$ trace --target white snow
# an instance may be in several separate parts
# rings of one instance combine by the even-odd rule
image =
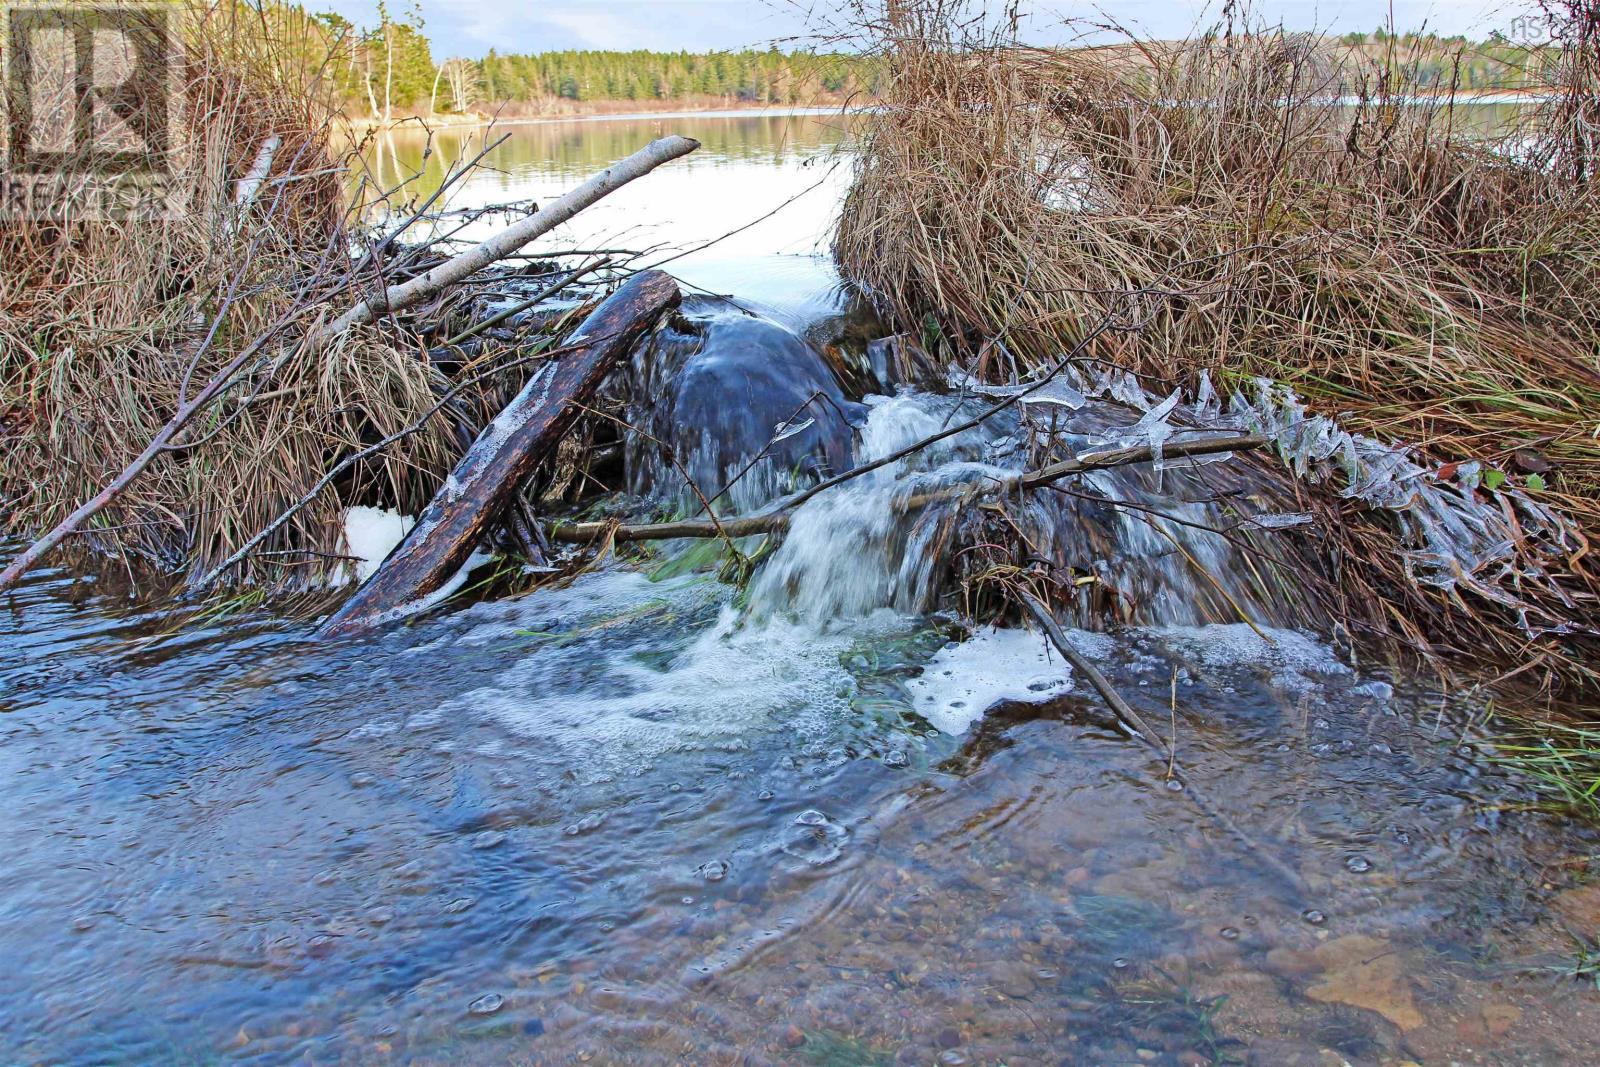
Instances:
[[[344,512],[344,553],[360,559],[354,565],[356,582],[365,582],[416,524],[416,518],[393,510],[363,506],[352,506]]]
[[[962,734],[984,713],[1002,701],[1043,702],[1071,690],[1071,668],[1049,648],[1043,635],[1017,629],[985,628],[963,642],[946,646],[928,663],[921,676],[907,682],[915,710],[935,728],[952,735]]]

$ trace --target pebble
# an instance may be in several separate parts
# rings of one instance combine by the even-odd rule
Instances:
[[[504,998],[498,993],[488,993],[477,998],[468,1005],[468,1012],[474,1015],[484,1016],[493,1014],[499,1011],[504,1003]]]

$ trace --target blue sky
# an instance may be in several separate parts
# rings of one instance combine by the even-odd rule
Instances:
[[[826,35],[839,23],[847,0],[431,0],[422,0],[422,11],[437,59],[457,55],[479,57],[493,47],[505,53],[568,48],[698,50],[757,47]],[[1491,29],[1505,30],[1516,16],[1533,5],[1471,0],[1258,0],[1259,12],[1294,29],[1367,30],[1386,21],[1392,9],[1395,24],[1402,29],[1426,26],[1439,32],[1486,36]],[[1197,24],[1209,22],[1220,5],[1191,0],[1129,0],[1100,4],[1055,0],[1036,0],[1029,6],[1034,13],[1027,36],[1037,44],[1062,43],[1075,33],[1064,24],[1068,18],[1104,18],[1103,10],[1155,37],[1178,37]],[[306,0],[312,10],[334,10],[357,22],[374,21],[375,0]],[[392,11],[405,7],[408,0],[389,0]]]

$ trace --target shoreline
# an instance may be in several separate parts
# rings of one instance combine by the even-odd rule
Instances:
[[[393,130],[410,125],[424,125],[432,129],[478,129],[499,127],[699,118],[747,118],[845,115],[853,110],[842,106],[820,107],[748,107],[619,112],[596,112],[568,115],[513,117],[436,115],[431,117],[409,116],[386,122],[369,118],[343,120],[347,128],[360,131]]]

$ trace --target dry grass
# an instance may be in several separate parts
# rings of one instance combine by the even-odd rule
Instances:
[[[1487,139],[1447,97],[1415,98],[1404,67],[1357,67],[1316,38],[1236,25],[1182,43],[1060,53],[1019,47],[959,16],[970,7],[955,0],[898,0],[867,19],[889,70],[882,111],[871,118],[835,248],[844,272],[874,295],[884,315],[992,379],[1026,373],[1114,314],[1126,327],[1097,338],[1088,354],[1171,384],[1191,384],[1204,367],[1225,382],[1260,374],[1285,382],[1354,431],[1420,445],[1437,460],[1480,459],[1520,484],[1529,467],[1552,466],[1538,494],[1592,536],[1600,527],[1600,190],[1593,182],[1600,83],[1592,46],[1568,55],[1554,102],[1499,141]],[[1528,664],[1543,682],[1588,675],[1583,650],[1554,636],[1531,637],[1496,605],[1395,580],[1397,535],[1380,517],[1346,507],[1325,514],[1346,553],[1353,622],[1413,645],[1418,639],[1510,669]],[[1518,589],[1519,595],[1595,627],[1597,586],[1578,549],[1559,576]]]
[[[407,425],[435,403],[439,379],[413,336],[400,329],[354,331],[314,357],[301,348],[305,326],[351,302],[353,210],[345,200],[347,162],[332,149],[333,115],[318,82],[317,38],[245,7],[198,8],[179,57],[187,74],[185,144],[174,174],[185,208],[176,220],[132,223],[0,226],[0,420],[8,454],[0,485],[11,529],[32,534],[50,526],[98,491],[147,445],[182,402],[252,344],[261,352],[242,375],[131,488],[94,517],[74,543],[193,576],[218,561],[301,497],[336,458]],[[413,510],[425,501],[459,450],[452,427],[441,418],[386,451],[383,461],[358,468],[337,493],[323,494],[234,576],[255,582],[314,576],[332,565],[345,503],[376,503]],[[268,185],[244,218],[235,207],[235,188],[269,135],[282,138]]]

